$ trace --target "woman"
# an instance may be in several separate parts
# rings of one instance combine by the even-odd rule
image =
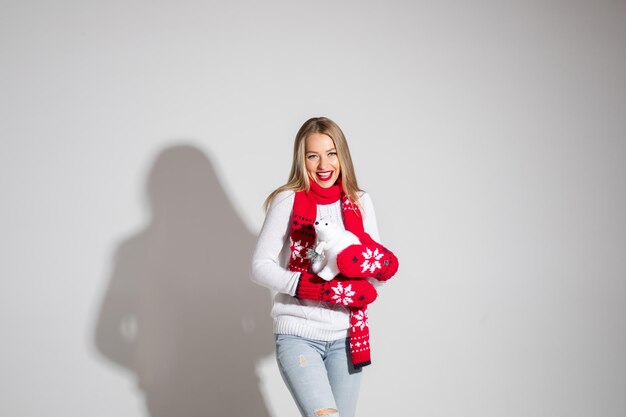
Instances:
[[[311,118],[303,124],[295,138],[292,167],[288,182],[270,194],[265,203],[267,213],[252,259],[252,280],[277,292],[272,309],[276,339],[276,355],[281,374],[303,416],[354,416],[361,377],[361,368],[369,363],[369,336],[366,307],[378,297],[374,286],[392,276],[397,268],[397,261],[393,254],[377,243],[379,237],[373,206],[369,195],[358,188],[347,142],[341,129],[330,118]],[[315,222],[321,219],[332,222],[356,235],[361,243],[344,250],[336,259],[341,273],[327,282],[309,271],[315,243]]]

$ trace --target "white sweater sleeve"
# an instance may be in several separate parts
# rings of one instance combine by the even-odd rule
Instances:
[[[285,191],[276,195],[267,212],[266,217],[258,238],[251,262],[251,281],[281,293],[285,293],[294,296],[296,291],[300,273],[287,270],[285,262],[281,262],[281,256],[289,233],[291,216],[295,195],[293,191]]]
[[[360,203],[362,208],[363,216],[363,224],[365,232],[369,234],[373,240],[377,242],[382,244],[380,238],[376,217],[373,204],[370,195],[367,193],[363,193],[360,198]]]

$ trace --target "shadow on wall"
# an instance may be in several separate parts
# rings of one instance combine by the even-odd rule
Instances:
[[[154,163],[148,179],[148,193],[152,214],[151,220],[145,229],[122,243],[116,252],[114,269],[101,307],[95,332],[96,347],[105,357],[135,374],[151,417],[248,417],[269,417],[255,372],[255,362],[273,351],[271,321],[269,316],[270,300],[267,290],[249,282],[249,262],[256,238],[247,230],[231,205],[219,182],[211,163],[203,152],[191,146],[175,146],[163,150]]]

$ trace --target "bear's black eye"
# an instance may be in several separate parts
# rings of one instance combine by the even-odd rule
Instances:
[[[325,226],[328,226],[328,223],[325,223]]]

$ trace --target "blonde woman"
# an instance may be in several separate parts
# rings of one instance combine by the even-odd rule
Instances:
[[[367,306],[377,298],[375,286],[391,277],[397,269],[397,260],[390,251],[378,244],[379,236],[373,205],[368,194],[359,189],[346,139],[338,125],[328,118],[319,117],[307,120],[298,131],[295,140],[292,166],[288,182],[271,193],[265,202],[266,216],[253,256],[251,268],[252,281],[276,291],[271,314],[274,322],[277,361],[282,376],[303,416],[354,416],[363,366],[370,364],[369,330],[367,323]],[[334,223],[357,236],[360,242],[345,249],[337,258],[340,273],[328,282],[310,272],[311,258],[316,256],[315,222],[322,220]]]

